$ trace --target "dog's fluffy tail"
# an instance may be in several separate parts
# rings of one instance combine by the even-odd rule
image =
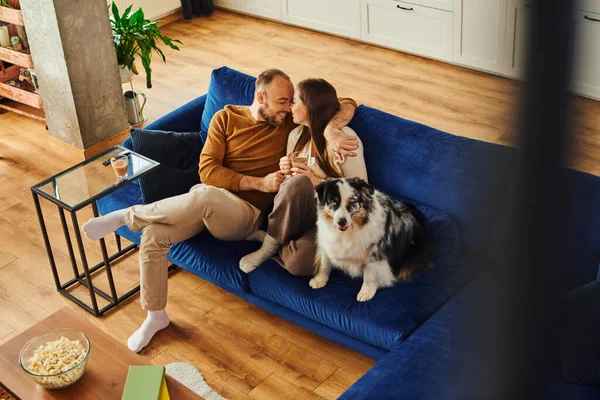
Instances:
[[[411,204],[404,204],[409,208],[412,215],[415,220],[413,235],[414,249],[404,263],[398,274],[399,281],[407,281],[427,270],[433,265],[435,250],[435,246],[434,242],[424,227],[424,216]]]

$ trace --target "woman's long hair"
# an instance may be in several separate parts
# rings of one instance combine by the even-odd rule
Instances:
[[[298,141],[294,147],[294,151],[301,151],[310,140],[311,138],[317,150],[315,157],[317,165],[325,172],[328,177],[340,177],[339,173],[333,168],[332,163],[328,156],[326,140],[324,136],[324,131],[328,123],[339,109],[340,105],[335,88],[323,79],[307,79],[300,82],[297,87],[299,93],[299,97],[307,108],[309,126],[304,126]]]

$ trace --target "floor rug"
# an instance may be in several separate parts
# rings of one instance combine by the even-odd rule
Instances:
[[[205,381],[202,375],[195,366],[187,363],[179,362],[166,365],[166,373],[173,378],[200,396],[207,400],[226,400],[226,399],[213,390]]]

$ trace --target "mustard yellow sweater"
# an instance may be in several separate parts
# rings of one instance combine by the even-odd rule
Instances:
[[[255,191],[239,192],[239,183],[244,175],[256,177],[262,177],[279,170],[279,161],[285,154],[289,134],[297,126],[293,122],[292,115],[288,114],[284,123],[278,127],[274,127],[263,121],[256,121],[251,114],[248,106],[239,106],[227,105],[224,109],[217,112],[211,121],[207,138],[200,156],[200,176],[202,183],[226,189],[253,205],[263,212],[268,208],[276,193],[266,193]],[[354,100],[346,98],[340,98],[340,103],[347,103],[356,106]]]
[[[200,175],[202,183],[227,189],[264,212],[274,198],[275,193],[264,193],[256,191],[239,192],[239,183],[244,175],[262,177],[279,170],[279,159],[284,156],[289,133],[295,128],[291,115],[287,116],[285,123],[276,128],[263,121],[255,121],[250,112],[249,107],[228,105],[214,115],[208,130],[208,136],[203,148],[200,158]]]

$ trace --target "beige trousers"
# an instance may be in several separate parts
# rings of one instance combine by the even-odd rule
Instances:
[[[133,206],[128,209],[125,216],[126,225],[133,231],[142,231],[139,255],[140,265],[141,304],[143,309],[152,311],[164,309],[167,303],[168,263],[167,255],[171,245],[191,238],[206,228],[216,238],[223,240],[242,240],[257,230],[261,225],[260,210],[224,189],[198,183],[188,193],[161,200],[151,204]]]

